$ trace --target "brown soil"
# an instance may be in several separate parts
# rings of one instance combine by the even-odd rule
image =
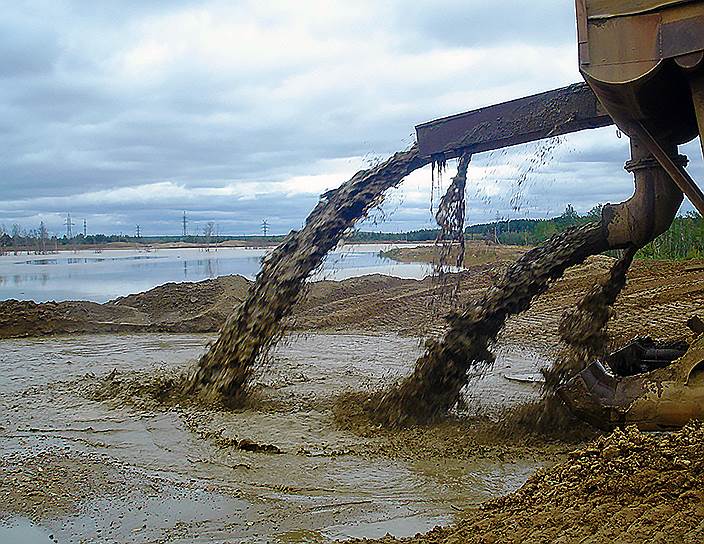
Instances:
[[[240,276],[227,276],[195,283],[170,283],[139,294],[130,295],[102,304],[83,301],[51,302],[39,304],[30,301],[0,300],[0,338],[39,336],[53,334],[104,332],[154,331],[171,332],[206,332],[217,331],[233,306],[243,299],[251,282]]]
[[[509,246],[496,244],[490,241],[466,240],[464,255],[462,262],[463,267],[470,267],[489,264],[493,265],[499,262],[512,262],[531,248],[524,246]],[[384,256],[400,262],[421,262],[436,263],[439,257],[437,247],[433,245],[423,245],[409,248],[405,247],[395,248],[383,252]],[[450,252],[447,262],[453,262],[459,254],[459,246],[455,245]]]
[[[454,525],[400,541],[412,543],[524,543],[619,542],[698,543],[704,541],[704,525],[701,520],[704,513],[704,426],[698,423],[690,425],[678,432],[666,434],[644,434],[633,427],[598,438],[583,448],[572,453],[567,461],[537,472],[517,492],[464,512]],[[391,537],[376,542],[400,542]]]
[[[0,301],[0,338],[41,336],[53,334],[133,331],[154,332],[217,332],[229,313],[243,298],[251,283],[241,276],[225,276],[196,283],[168,284],[137,295],[132,295],[103,304],[84,302],[36,303],[25,301]],[[339,331],[438,336],[446,325],[437,315],[433,302],[438,284],[429,278],[421,281],[372,275],[338,282],[324,281],[312,283],[294,311],[294,329],[302,331]],[[704,260],[676,261],[653,261],[635,260],[629,271],[627,285],[614,306],[614,313],[609,323],[609,332],[615,343],[623,343],[639,333],[665,340],[691,340],[691,332],[685,324],[689,316],[704,312]],[[521,344],[548,354],[556,354],[559,346],[558,325],[565,310],[575,306],[600,277],[606,275],[614,260],[608,257],[597,256],[570,270],[535,301],[528,311],[510,319],[500,337],[500,341]],[[460,305],[478,299],[506,266],[505,261],[492,265],[476,266],[461,275]]]

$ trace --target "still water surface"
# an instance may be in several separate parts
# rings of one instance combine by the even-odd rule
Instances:
[[[91,250],[61,253],[54,255],[12,255],[0,256],[0,300],[8,299],[33,300],[37,302],[71,300],[86,300],[102,302],[133,293],[144,291],[169,282],[198,281],[225,275],[239,274],[253,280],[260,268],[261,260],[271,249],[255,248],[223,248],[207,251],[196,248],[182,249],[161,249],[148,252],[132,250],[108,250],[98,254]],[[417,263],[400,263],[382,256],[379,252],[393,247],[388,245],[357,245],[344,247],[330,254],[314,279],[340,279],[376,273],[406,278],[420,279],[432,273],[432,265]]]

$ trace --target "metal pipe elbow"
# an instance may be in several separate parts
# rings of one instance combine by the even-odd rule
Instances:
[[[614,205],[608,204],[603,207],[601,224],[610,249],[621,249],[631,246],[642,247],[667,230],[672,223],[683,200],[683,194],[658,162],[636,139],[631,138],[631,151],[632,159],[626,163],[625,168],[634,175],[635,190],[633,196],[624,202]],[[678,154],[674,145],[671,154],[678,164],[687,165],[687,157]]]

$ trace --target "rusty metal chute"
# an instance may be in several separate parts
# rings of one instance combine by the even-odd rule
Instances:
[[[577,83],[569,86],[451,116],[416,125],[419,150],[423,156],[452,159],[465,150],[475,153],[483,152],[583,130],[612,125],[613,121],[601,105],[590,87],[585,83]]]
[[[419,149],[424,156],[439,160],[453,158],[465,151],[477,153],[586,129],[602,127],[614,123],[631,138],[632,159],[626,167],[634,173],[636,191],[633,197],[620,205],[607,206],[602,221],[612,247],[641,246],[668,228],[676,213],[684,193],[700,213],[704,216],[704,194],[685,169],[686,159],[677,154],[677,146],[704,134],[704,2],[691,0],[576,0],[579,66],[586,82],[421,124],[416,127]]]

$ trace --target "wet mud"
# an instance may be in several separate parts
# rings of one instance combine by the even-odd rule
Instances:
[[[642,512],[653,526],[680,538],[692,529],[655,514],[673,507],[698,516],[678,495],[658,495],[659,477],[648,498],[604,496],[607,477],[599,476],[598,500],[586,497],[584,513],[579,506],[586,489],[564,492],[574,502],[557,506],[542,495],[534,510],[518,502],[509,508],[479,505],[518,489],[538,468],[562,462],[570,450],[601,451],[608,446],[583,446],[594,434],[506,433],[504,422],[530,408],[541,396],[540,372],[559,351],[559,325],[565,307],[577,304],[598,280],[611,272],[615,260],[598,256],[568,271],[538,298],[532,308],[508,321],[496,340],[497,361],[490,369],[472,374],[472,387],[462,389],[458,405],[444,421],[429,427],[383,428],[365,416],[364,401],[408,376],[423,349],[413,331],[421,331],[436,293],[432,283],[373,277],[344,282],[320,282],[297,308],[297,321],[309,330],[365,330],[364,334],[310,334],[296,339],[289,337],[272,351],[273,363],[254,376],[250,405],[236,410],[215,409],[163,394],[174,390],[169,380],[188,374],[212,336],[159,334],[91,335],[0,341],[0,361],[5,379],[0,397],[0,444],[5,474],[24,482],[10,500],[0,493],[0,529],[36,531],[64,540],[154,541],[327,542],[339,538],[409,537],[440,525],[447,528],[427,533],[428,542],[472,541],[473,534],[510,542],[511,530],[530,543],[528,527],[549,540],[551,534],[586,535],[583,519],[595,508],[603,522],[608,512]],[[607,331],[615,341],[644,333],[660,338],[688,338],[687,318],[704,304],[704,267],[700,262],[672,263],[635,261],[629,273],[629,282],[617,300]],[[477,267],[462,278],[460,297],[467,302],[483,297],[500,269]],[[609,532],[589,521],[601,542],[617,540],[624,527],[608,521]],[[32,475],[56,465],[57,483],[34,487]],[[628,464],[647,467],[653,442],[633,451]],[[539,472],[558,489],[578,485],[555,472]],[[698,434],[693,434],[684,462],[703,449]],[[77,494],[59,491],[56,511],[36,507],[55,500],[51,493],[71,487]],[[83,462],[99,476],[90,480],[76,466]],[[136,295],[131,303],[148,307],[149,295]],[[695,495],[700,488],[696,480],[684,480]],[[644,525],[636,524],[628,531],[643,536]],[[575,514],[562,517],[559,509]],[[607,464],[595,472],[605,474]]]
[[[542,387],[542,398],[538,401],[516,408],[508,413],[503,423],[508,431],[527,428],[539,433],[546,433],[556,435],[575,435],[584,437],[593,434],[589,425],[574,416],[560,398],[558,390],[591,363],[606,356],[613,347],[608,332],[608,323],[614,311],[613,307],[618,296],[626,286],[627,274],[637,250],[631,247],[612,265],[608,273],[598,280],[595,284],[573,308],[564,312],[558,328],[561,344],[559,353],[551,365],[541,369],[544,380]]]
[[[6,378],[0,398],[0,446],[1,452],[0,525],[29,523],[62,541],[107,539],[116,542],[238,541],[261,542],[331,541],[337,538],[380,537],[388,532],[403,537],[453,522],[459,509],[517,489],[536,468],[562,460],[570,444],[515,444],[475,438],[467,422],[449,421],[435,428],[406,429],[397,434],[386,429],[350,430],[337,425],[332,411],[339,397],[351,391],[379,389],[409,372],[409,363],[419,354],[418,339],[398,336],[314,335],[289,339],[272,352],[276,364],[253,381],[253,405],[236,410],[210,409],[161,397],[162,386],[171,376],[186,373],[212,335],[147,335],[66,337],[34,340],[2,340],[0,366]],[[496,408],[536,397],[537,386],[506,380],[499,372],[487,378],[486,388],[504,393]],[[540,359],[510,352],[502,356],[504,372],[537,371]],[[153,386],[134,390],[135,384],[146,384],[152,375]],[[55,501],[56,508],[39,507]]]

